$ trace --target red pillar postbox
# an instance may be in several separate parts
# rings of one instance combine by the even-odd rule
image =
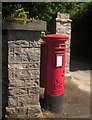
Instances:
[[[40,87],[45,87],[45,77],[46,73],[45,75],[46,67],[46,59],[47,61],[46,56],[46,45],[47,44],[43,43],[41,45],[41,55],[40,64],[41,62],[40,69]]]
[[[44,87],[45,87],[45,94],[44,92],[45,97],[46,107],[47,105],[49,109],[54,112],[59,112],[61,110],[63,101],[64,89],[64,81],[65,65],[65,58],[66,48],[65,41],[69,39],[68,38],[67,36],[64,36],[60,34],[48,34],[43,37],[43,39],[45,42],[46,43],[41,46],[41,54],[42,52],[41,57],[41,75],[40,73],[41,80],[40,78],[41,86]]]

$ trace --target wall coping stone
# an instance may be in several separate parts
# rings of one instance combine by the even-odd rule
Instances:
[[[68,13],[62,13],[58,12],[57,15],[56,21],[59,22],[72,22],[72,20],[70,18],[69,20],[70,16]]]
[[[2,28],[5,29],[18,30],[26,30],[39,31],[46,31],[47,27],[46,21],[42,21],[42,20],[37,21],[29,22],[25,24],[21,24],[14,21],[12,22],[8,20],[3,20],[2,23]]]
[[[64,19],[56,18],[56,21],[59,22],[72,22],[72,20],[70,19]]]

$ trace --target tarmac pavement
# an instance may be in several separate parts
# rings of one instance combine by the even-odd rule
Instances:
[[[62,106],[62,111],[56,114],[57,113],[51,113],[50,111],[46,110],[43,109],[43,113],[45,118],[90,118],[90,91],[91,93],[90,88],[92,85],[90,81],[90,74],[92,71],[91,72],[89,64],[77,61],[72,61],[71,72],[70,70],[71,78],[70,80],[66,80],[65,83],[64,101],[63,108]]]

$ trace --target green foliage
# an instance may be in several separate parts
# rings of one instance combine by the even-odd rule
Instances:
[[[20,3],[14,4],[16,3],[9,3],[11,4],[8,3],[6,4],[4,4],[3,7],[3,18],[10,18],[8,17],[15,18],[28,18],[28,16],[29,12],[24,9],[26,8],[22,7],[22,4]]]
[[[17,9],[15,9],[15,17],[22,18],[27,18],[29,13],[30,12],[26,11],[25,10],[22,6],[21,8],[21,4],[19,4],[15,7],[17,7]]]
[[[57,12],[65,13],[69,13],[71,18],[77,18],[75,17],[80,16],[89,9],[89,5],[90,6],[92,7],[92,3],[88,2],[39,2],[35,3],[37,2],[33,2],[27,3],[28,2],[15,3],[11,2],[13,3],[3,3],[3,18],[6,18],[10,16],[14,17],[23,18],[33,18],[39,20],[44,20],[48,22],[57,14]]]

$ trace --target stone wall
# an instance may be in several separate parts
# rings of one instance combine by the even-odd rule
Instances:
[[[8,45],[8,52],[7,50],[8,55],[6,57],[8,56],[8,80],[4,79],[7,81],[8,81],[8,92],[5,93],[9,93],[8,94],[6,99],[4,94],[3,97],[6,101],[7,105],[5,105],[5,102],[3,106],[6,107],[6,118],[13,118],[11,119],[18,118],[38,118],[42,117],[41,106],[40,108],[39,97],[39,86],[40,68],[40,45],[41,43],[39,42],[40,38],[40,29],[39,31],[27,30],[23,28],[23,30],[16,29],[16,30],[9,28],[7,34],[7,38],[3,37],[4,41],[7,41]],[[44,27],[44,30],[46,30],[45,28],[47,27]],[[46,23],[44,23],[45,25],[46,26]],[[4,56],[5,58],[5,55]]]
[[[40,38],[40,31],[42,31],[46,30],[46,22],[42,22],[41,24],[40,22],[36,23],[28,24],[28,28],[27,30],[27,25],[25,26],[24,24],[23,26],[18,24],[18,26],[14,22],[14,27],[12,22],[11,26],[10,23],[6,24],[7,23],[3,24],[3,30],[8,32],[4,32],[3,36],[3,75],[2,88],[3,94],[2,92],[3,100],[3,114],[5,114],[6,118],[13,118],[11,119],[18,118],[38,118],[42,117],[41,107],[39,101],[39,87],[40,67],[40,45],[41,45],[39,40]],[[68,35],[69,36],[69,40],[66,43],[67,47],[66,62],[66,76],[69,76],[70,53],[70,49],[71,29],[71,21],[68,14],[63,14],[59,13],[57,14],[56,23],[56,33],[60,33],[64,35]],[[36,29],[35,27],[37,27],[37,31]],[[32,29],[31,27],[32,24]],[[6,114],[5,112],[6,109]]]
[[[56,33],[58,34],[59,33],[63,35],[67,35],[69,38],[68,42],[67,40],[66,43],[66,58],[65,71],[65,78],[68,79],[70,78],[70,73],[69,75],[70,67],[70,51],[71,37],[71,24],[72,20],[68,18],[70,17],[69,14],[65,13],[64,14],[59,12],[57,13],[56,24]]]

